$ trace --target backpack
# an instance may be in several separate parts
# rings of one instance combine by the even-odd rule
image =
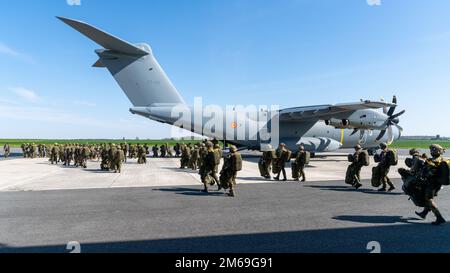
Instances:
[[[283,152],[281,158],[283,160],[286,162],[289,162],[291,160],[292,152],[289,150],[287,150]]]
[[[293,180],[294,179],[300,178],[298,176],[298,171],[299,169],[297,164],[294,160],[291,164],[292,176]]]
[[[305,153],[305,163],[307,166],[310,162],[311,158],[311,153],[307,151]]]
[[[372,176],[371,183],[373,187],[378,188],[380,186],[381,186],[381,171],[380,167],[377,166],[372,169]]]
[[[300,154],[299,155],[298,159],[299,163],[306,165],[310,163],[311,154],[310,153],[305,151],[304,153]]]
[[[386,155],[388,162],[390,166],[397,166],[398,164],[398,155],[397,150],[393,149],[391,150],[389,150]]]
[[[446,160],[448,161],[443,161],[440,166],[440,176],[439,180],[440,184],[444,185],[445,186],[449,186],[450,184],[450,160]]]
[[[215,151],[214,152],[214,157],[215,165],[219,165],[221,161],[221,152],[217,150]]]
[[[237,172],[242,170],[242,156],[239,154],[237,153],[233,156],[235,156],[235,169]]]
[[[359,163],[363,166],[369,166],[370,164],[370,157],[368,152],[366,151],[362,151],[359,155],[359,159],[358,157]]]

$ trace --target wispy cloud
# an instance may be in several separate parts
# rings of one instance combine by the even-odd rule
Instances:
[[[381,1],[382,0],[366,0],[367,4],[370,6],[380,6],[382,4]]]
[[[24,87],[9,87],[8,89],[13,92],[18,96],[21,97],[21,98],[31,102],[35,102],[39,100],[40,99],[36,92],[32,90],[28,89]]]
[[[33,62],[33,59],[29,56],[18,51],[12,48],[0,41],[0,54],[8,55],[8,56],[23,60],[23,61],[32,62]]]
[[[98,105],[97,104],[92,102],[84,101],[80,101],[79,100],[71,102],[75,105],[82,106],[90,107],[94,107]]]

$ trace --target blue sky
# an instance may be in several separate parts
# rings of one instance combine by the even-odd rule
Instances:
[[[98,46],[56,19],[56,15],[82,20],[131,42],[146,42],[150,44],[156,57],[187,102],[192,104],[194,96],[201,96],[206,104],[275,104],[285,107],[357,101],[361,99],[391,98],[394,93],[398,96],[401,107],[408,110],[401,120],[406,135],[450,135],[450,127],[446,119],[450,114],[450,15],[450,0],[380,0],[381,5],[369,5],[367,0],[166,0],[160,1],[138,0],[81,0],[81,5],[68,5],[66,0],[52,0],[40,1],[20,0],[12,1],[0,0],[0,138],[157,138],[170,136],[170,127],[132,115],[128,111],[130,103],[107,71],[90,67],[96,60],[95,50]]]

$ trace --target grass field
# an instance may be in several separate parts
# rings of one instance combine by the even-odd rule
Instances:
[[[172,146],[177,142],[182,143],[197,143],[198,141],[187,140],[183,141],[167,140],[119,140],[101,139],[97,139],[61,140],[49,140],[27,139],[0,139],[0,147],[7,143],[12,147],[20,147],[20,145],[24,143],[47,144],[52,144],[56,143],[61,144],[70,143],[89,144],[112,143],[122,143],[124,142],[132,144],[138,144],[159,145],[167,143]],[[428,149],[431,144],[440,144],[445,148],[450,149],[450,140],[442,140],[438,141],[434,140],[400,140],[395,142],[392,146],[393,148],[402,149],[412,149],[410,148]]]
[[[400,140],[395,142],[392,146],[393,148],[402,149],[409,149],[413,148],[424,149],[428,149],[431,144],[439,144],[445,148],[449,149],[450,147],[450,140]]]

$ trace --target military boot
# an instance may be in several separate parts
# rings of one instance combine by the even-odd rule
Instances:
[[[429,211],[428,209],[424,209],[424,211],[423,211],[419,213],[420,212],[415,212],[416,215],[423,219],[426,219],[427,215],[428,215]]]
[[[439,226],[437,225],[445,224],[446,222],[446,220],[440,215],[438,215],[435,222],[432,223],[432,225]]]

